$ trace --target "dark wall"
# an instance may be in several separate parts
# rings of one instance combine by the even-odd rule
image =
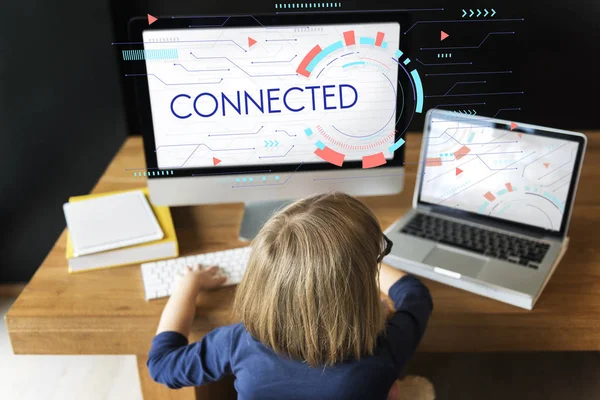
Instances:
[[[342,1],[344,10],[424,9],[444,8],[438,11],[418,11],[410,13],[414,21],[443,20],[462,20],[462,8],[495,8],[495,19],[525,18],[523,22],[419,24],[400,40],[410,41],[412,50],[411,59],[419,58],[425,63],[437,63],[436,52],[418,50],[422,47],[445,46],[476,46],[490,32],[515,31],[515,35],[490,37],[479,49],[453,50],[453,61],[468,61],[473,63],[470,70],[479,71],[512,70],[512,74],[423,77],[426,95],[444,93],[457,81],[472,81],[479,77],[488,81],[483,86],[458,85],[451,93],[524,91],[523,95],[503,95],[426,99],[425,108],[448,103],[487,103],[483,105],[459,107],[454,109],[476,109],[479,115],[494,116],[502,108],[520,108],[521,110],[503,110],[497,117],[567,129],[598,129],[600,125],[596,116],[595,94],[600,91],[600,78],[596,75],[600,55],[597,50],[600,42],[600,2],[587,0],[531,2],[522,0],[507,0],[502,2],[470,1],[463,2],[408,0]],[[149,13],[156,16],[273,13],[275,1],[244,1],[202,2],[187,0],[171,0],[167,2],[160,0],[130,1],[125,8],[120,1],[112,0],[116,32],[121,38],[126,38],[126,23],[131,16]],[[426,73],[450,73],[468,70],[464,66],[420,66],[419,70],[422,76]],[[129,110],[134,110],[131,82],[125,82],[125,96]],[[441,28],[452,35],[445,43],[438,42]],[[422,130],[423,119],[416,117],[410,129]],[[131,132],[140,132],[135,119],[130,118]]]
[[[47,254],[65,225],[62,205],[70,196],[89,192],[123,141],[126,135],[116,58],[110,44],[113,34],[108,1],[68,1],[50,2],[39,0],[25,1],[3,1],[0,7],[0,134],[3,142],[0,148],[0,225],[3,229],[0,244],[0,283],[24,281],[28,280]]]

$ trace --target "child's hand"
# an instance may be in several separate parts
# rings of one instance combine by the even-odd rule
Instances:
[[[385,297],[381,296],[380,298],[381,304],[385,318],[387,319],[392,316],[392,315],[394,311],[392,307],[390,305],[389,300]]]
[[[212,289],[220,286],[226,282],[227,278],[218,274],[219,268],[215,266],[204,268],[200,266],[191,267],[187,266],[184,270],[183,274],[177,282],[173,292],[189,289],[195,290],[195,291]]]
[[[158,328],[157,333],[172,331],[178,332],[187,337],[190,332],[196,308],[196,300],[199,291],[209,289],[215,288],[223,284],[228,278],[217,274],[220,269],[215,266],[208,268],[202,268],[200,265],[193,268],[187,266],[172,287],[172,293],[162,313]]]

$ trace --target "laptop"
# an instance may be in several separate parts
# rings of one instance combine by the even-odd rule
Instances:
[[[583,134],[521,123],[477,116],[470,116],[434,109],[427,112],[412,209],[384,232],[395,245],[390,254],[383,259],[386,264],[414,274],[520,307],[531,310],[568,247],[567,233],[587,140]]]

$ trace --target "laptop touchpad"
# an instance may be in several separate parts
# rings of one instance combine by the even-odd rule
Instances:
[[[476,277],[480,271],[487,262],[487,260],[475,256],[471,256],[436,246],[424,259],[422,263],[435,266],[467,276]]]

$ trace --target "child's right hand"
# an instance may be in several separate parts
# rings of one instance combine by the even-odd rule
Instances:
[[[172,293],[163,311],[159,325],[157,330],[157,334],[168,331],[180,332],[183,336],[189,336],[195,312],[197,295],[200,290],[211,289],[222,285],[228,278],[217,274],[220,269],[215,266],[207,268],[197,267],[186,267],[174,284],[172,289]]]
[[[213,289],[222,285],[226,282],[227,278],[218,274],[220,268],[216,266],[207,267],[199,266],[191,267],[187,266],[184,270],[183,274],[177,282],[174,291],[188,290],[190,289],[196,291]]]

